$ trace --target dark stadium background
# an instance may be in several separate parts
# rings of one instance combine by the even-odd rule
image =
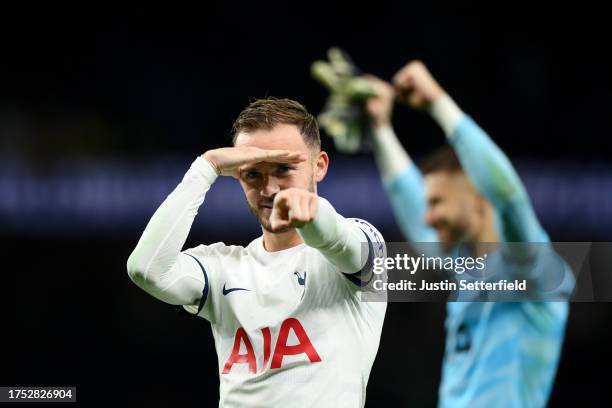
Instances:
[[[543,224],[555,241],[612,241],[611,65],[607,59],[610,36],[597,11],[564,10],[563,17],[532,9],[502,8],[483,15],[473,10],[436,10],[408,5],[319,6],[286,2],[273,6],[226,4],[162,15],[164,8],[143,10],[127,17],[103,17],[100,10],[73,10],[60,16],[41,14],[4,15],[0,33],[0,245],[2,249],[0,386],[35,385],[77,386],[79,405],[215,407],[218,399],[217,361],[209,326],[204,320],[181,317],[173,309],[142,292],[128,279],[124,265],[150,215],[181,177],[193,159],[207,149],[227,144],[233,118],[254,97],[274,96],[295,98],[318,114],[326,93],[308,74],[311,61],[324,58],[329,45],[342,45],[364,70],[388,78],[409,59],[422,59],[458,103],[490,133],[518,166]],[[433,406],[436,400],[443,347],[443,303],[389,304],[381,345],[369,381],[367,406]],[[608,399],[608,378],[599,374],[611,365],[610,304],[573,304],[561,363],[550,406],[594,405]],[[329,180],[320,186],[341,214],[366,218],[379,226],[388,241],[401,241],[369,155],[342,156],[324,139],[332,158]],[[212,188],[187,245],[218,241],[245,244],[257,235],[257,225],[251,220],[239,190],[227,179]],[[398,106],[394,114],[396,129],[408,151],[418,159],[444,141],[441,132],[427,116]]]

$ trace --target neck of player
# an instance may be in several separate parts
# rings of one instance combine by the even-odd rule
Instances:
[[[277,233],[273,233],[263,228],[263,243],[264,247],[267,252],[275,252],[291,248],[304,243],[303,239],[302,239],[295,228],[293,228],[285,232]]]

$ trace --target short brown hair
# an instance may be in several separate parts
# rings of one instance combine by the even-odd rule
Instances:
[[[444,146],[433,152],[422,161],[421,170],[423,174],[427,174],[442,171],[450,173],[461,172],[463,171],[460,161],[454,149],[448,146]]]
[[[290,99],[282,99],[271,97],[256,100],[248,105],[239,115],[235,121],[232,128],[233,136],[232,143],[235,145],[238,134],[244,131],[250,132],[261,129],[269,130],[279,124],[288,124],[297,126],[307,146],[312,149],[320,150],[321,144],[318,124],[316,118],[306,110],[304,106],[298,102]]]

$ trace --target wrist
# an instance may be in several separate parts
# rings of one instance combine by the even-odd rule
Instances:
[[[391,125],[374,129],[373,146],[373,153],[383,181],[387,182],[396,178],[399,174],[403,173],[410,164],[411,160],[405,149],[403,147]]]
[[[218,177],[218,175],[214,167],[211,162],[204,158],[202,154],[195,159],[190,168],[186,174],[184,179],[189,179],[194,177],[200,181],[204,180],[205,184],[212,185]]]
[[[435,98],[432,102],[429,108],[429,113],[442,129],[447,137],[451,136],[455,128],[464,115],[463,112],[447,93],[443,93]]]
[[[201,157],[209,163],[215,172],[216,172],[217,176],[221,175],[221,172],[219,167],[216,163],[214,159],[211,156],[213,155],[209,152],[211,151],[206,151]]]
[[[328,243],[335,230],[335,222],[336,212],[328,201],[319,196],[317,200],[317,210],[314,219],[310,222],[296,229],[306,244],[316,248]]]
[[[372,118],[371,123],[371,125],[372,129],[376,131],[376,130],[391,127],[391,117],[389,116],[390,117],[378,118]]]

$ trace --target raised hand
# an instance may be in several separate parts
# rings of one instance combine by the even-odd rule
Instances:
[[[366,76],[366,77],[374,87],[376,95],[366,100],[366,110],[374,127],[378,127],[390,125],[394,101],[396,93],[392,85],[385,81],[377,77],[370,75]]]
[[[277,232],[292,228],[298,228],[314,220],[318,207],[318,197],[316,194],[306,190],[295,188],[288,188],[277,193],[274,198],[273,207],[270,217],[270,223],[273,231]]]
[[[238,178],[239,174],[238,170],[242,165],[264,162],[289,163],[298,163],[306,160],[306,155],[302,153],[288,150],[268,150],[250,146],[242,146],[238,147],[233,147],[221,148],[207,151],[203,155],[215,168],[219,175],[228,176],[232,176]]]
[[[406,65],[396,73],[393,79],[393,83],[400,100],[408,104],[412,107],[418,109],[428,108],[434,100],[444,95],[445,92],[421,61],[412,61]]]

